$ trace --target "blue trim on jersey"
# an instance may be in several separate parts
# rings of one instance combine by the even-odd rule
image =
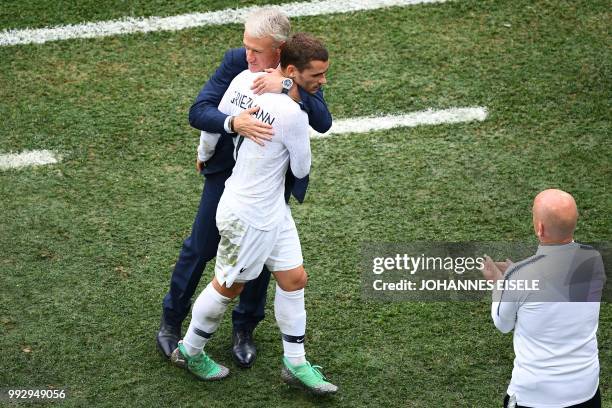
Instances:
[[[536,255],[523,261],[516,264],[511,270],[507,272],[506,276],[504,276],[504,282],[510,278],[515,272],[519,270],[525,266],[532,264],[547,256],[543,254],[539,254],[541,255]],[[497,310],[497,314],[499,317],[499,310],[503,296],[504,292],[503,289],[501,294]]]

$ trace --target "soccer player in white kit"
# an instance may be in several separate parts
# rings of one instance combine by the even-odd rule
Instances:
[[[172,355],[171,360],[179,365],[184,361],[187,369],[201,380],[214,380],[226,377],[230,370],[208,358],[203,348],[218,327],[229,302],[240,294],[245,282],[257,278],[265,263],[277,281],[274,305],[276,319],[282,335],[284,353],[281,377],[285,382],[300,386],[318,394],[336,393],[337,387],[327,381],[317,366],[312,366],[305,358],[304,342],[306,321],[304,302],[304,289],[307,279],[298,234],[289,208],[284,199],[285,175],[289,165],[296,178],[302,178],[309,174],[311,162],[307,115],[290,93],[255,95],[251,89],[253,80],[264,73],[245,70],[233,80],[220,103],[219,111],[234,116],[251,107],[260,106],[255,116],[273,127],[275,136],[264,146],[238,136],[235,152],[236,164],[219,203],[216,220],[221,238],[217,254],[214,278],[198,297],[192,311],[192,318],[186,335]],[[326,82],[325,75],[329,65],[327,52],[322,43],[310,35],[299,33],[291,37],[279,50],[283,76],[290,78],[309,93],[314,93]],[[284,88],[289,90],[293,84],[284,84]],[[256,52],[245,43],[248,52]]]

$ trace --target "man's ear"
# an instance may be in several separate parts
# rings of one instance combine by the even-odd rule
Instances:
[[[542,239],[544,235],[545,231],[544,230],[544,225],[541,221],[537,221],[535,227],[536,236],[540,239]]]
[[[298,72],[296,66],[292,64],[289,64],[286,69],[287,76],[292,79],[295,79],[297,72]]]

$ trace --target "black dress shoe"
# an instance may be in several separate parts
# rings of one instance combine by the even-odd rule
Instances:
[[[237,364],[243,368],[250,368],[253,364],[256,357],[256,350],[252,335],[252,331],[246,330],[234,330],[233,335],[233,344],[232,353]]]
[[[173,351],[177,348],[180,338],[181,334],[181,330],[180,326],[174,326],[167,323],[162,319],[159,331],[157,335],[157,347],[161,354],[169,359]]]

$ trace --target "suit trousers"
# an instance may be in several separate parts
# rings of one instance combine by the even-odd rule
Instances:
[[[195,292],[207,262],[215,258],[220,238],[215,219],[218,204],[225,186],[225,182],[231,174],[231,168],[222,172],[207,175],[202,194],[199,207],[193,224],[191,234],[184,242],[170,280],[170,289],[163,301],[163,318],[168,325],[180,326],[190,310],[192,298]],[[268,284],[270,279],[270,273],[265,266],[258,278],[247,283],[232,314],[234,328],[252,330],[264,317]]]

